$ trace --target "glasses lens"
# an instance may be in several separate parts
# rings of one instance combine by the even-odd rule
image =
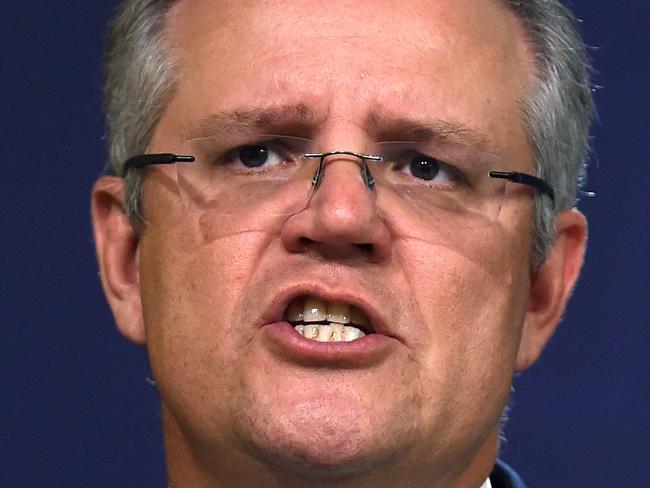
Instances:
[[[200,138],[188,140],[179,152],[195,156],[195,162],[177,164],[177,177],[181,197],[188,210],[213,217],[219,228],[219,233],[230,234],[246,230],[262,230],[278,222],[273,217],[292,215],[304,209],[311,193],[311,179],[318,167],[318,161],[301,157],[312,149],[312,142],[307,139],[283,136],[261,136],[258,140],[237,143],[221,138]]]
[[[425,222],[435,226],[442,225],[456,229],[481,227],[492,224],[498,216],[506,186],[505,180],[490,178],[487,173],[496,166],[503,167],[494,156],[487,155],[482,157],[475,154],[463,154],[462,150],[441,150],[425,143],[407,142],[387,142],[376,144],[372,151],[381,156],[381,161],[370,161],[369,166],[379,188],[383,187],[391,193],[396,204],[408,207]]]
[[[205,215],[204,222],[210,222],[212,238],[250,231],[265,231],[282,224],[286,218],[307,208],[313,193],[312,180],[319,167],[320,157],[305,158],[304,154],[318,152],[313,142],[302,138],[271,135],[240,143],[212,137],[188,140],[178,153],[194,155],[195,162],[176,164],[180,196],[188,210]],[[429,241],[457,241],[463,238],[462,230],[479,228],[493,223],[499,213],[506,186],[505,180],[490,178],[487,173],[496,167],[504,167],[492,157],[447,152],[423,143],[403,142],[385,142],[369,147],[366,154],[381,156],[381,161],[365,160],[373,179],[378,212],[392,212],[409,224],[406,236]],[[324,159],[322,179],[326,180],[328,167],[337,163],[337,155]],[[360,172],[364,165],[359,158]],[[360,186],[365,193],[371,191]]]

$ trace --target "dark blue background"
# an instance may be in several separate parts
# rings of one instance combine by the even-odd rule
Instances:
[[[1,54],[1,198],[2,260],[1,322],[0,486],[166,486],[157,391],[147,383],[148,367],[145,352],[124,340],[115,329],[98,281],[90,228],[89,199],[91,185],[104,164],[100,58],[105,25],[116,2],[107,0],[29,1],[5,2],[2,9]],[[587,263],[566,318],[539,363],[516,381],[515,405],[507,429],[508,442],[502,456],[517,468],[531,486],[650,487],[650,383],[648,374],[650,342],[648,193],[650,188],[649,47],[650,4],[647,0],[613,1],[580,0],[574,3],[597,66],[599,121],[595,128],[595,151],[588,187],[598,192],[598,198],[580,205],[589,217],[591,229]]]

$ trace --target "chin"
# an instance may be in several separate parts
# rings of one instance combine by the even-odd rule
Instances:
[[[252,455],[267,465],[275,466],[280,470],[293,472],[298,476],[325,478],[351,477],[376,470],[380,466],[384,468],[399,459],[409,450],[403,433],[393,432],[370,415],[356,412],[352,410],[333,410],[324,405],[307,409],[301,413],[296,410],[287,416],[275,415],[260,419],[246,418],[247,425],[239,425],[241,434],[246,438],[245,445]]]

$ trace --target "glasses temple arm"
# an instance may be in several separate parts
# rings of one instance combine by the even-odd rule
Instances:
[[[183,155],[179,155],[171,153],[162,153],[160,154],[148,154],[135,156],[128,159],[125,162],[122,169],[122,177],[125,177],[129,169],[134,168],[140,168],[151,165],[158,164],[173,164],[179,162],[195,162],[195,156]]]
[[[545,194],[550,197],[551,201],[555,204],[555,194],[553,189],[547,182],[542,179],[526,173],[512,172],[490,171],[488,176],[495,178],[505,179],[516,183],[523,184],[534,187],[536,189],[541,193]]]

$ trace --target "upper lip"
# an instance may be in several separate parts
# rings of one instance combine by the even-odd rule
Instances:
[[[262,315],[262,324],[267,324],[282,321],[284,313],[291,301],[299,297],[306,296],[314,297],[327,302],[343,302],[356,307],[365,314],[370,322],[372,331],[376,333],[394,337],[387,322],[382,315],[363,294],[341,286],[330,287],[320,283],[301,283],[289,286],[282,290],[273,297],[269,306]]]

